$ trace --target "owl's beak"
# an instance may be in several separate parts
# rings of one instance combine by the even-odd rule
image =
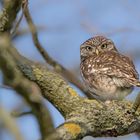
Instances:
[[[96,48],[95,52],[98,56],[99,53],[99,50],[97,49]]]

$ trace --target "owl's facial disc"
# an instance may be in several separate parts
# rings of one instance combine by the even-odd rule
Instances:
[[[94,55],[98,55],[103,52],[112,51],[117,51],[117,49],[115,47],[114,43],[109,39],[102,36],[96,36],[87,40],[81,45],[80,49],[81,59],[83,60],[88,57],[92,55],[92,56]]]

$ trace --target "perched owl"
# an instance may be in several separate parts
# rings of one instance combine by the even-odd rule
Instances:
[[[132,61],[127,57],[119,53],[114,44],[111,40],[106,38],[107,37],[100,36],[96,36],[94,37],[89,39],[82,44],[80,48],[81,62],[80,66],[83,79],[88,90],[94,98],[104,101],[109,100],[121,100],[130,93],[132,92],[134,86],[140,86],[140,82],[138,80],[139,77],[134,65]]]

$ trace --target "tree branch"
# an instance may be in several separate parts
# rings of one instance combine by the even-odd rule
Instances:
[[[140,118],[139,120],[140,112],[140,108],[138,111],[135,115],[131,112],[132,107],[132,103],[128,101],[112,101],[108,104],[102,104],[97,102],[93,100],[89,100],[87,99],[81,104],[79,104],[79,106],[76,111],[74,111],[67,116],[66,121],[64,124],[57,128],[55,133],[59,135],[62,140],[74,140],[81,139],[85,136],[89,135],[95,137],[114,137],[121,136],[135,132],[139,132],[140,130]],[[53,137],[53,133],[52,135],[49,137]]]
[[[21,132],[20,132],[18,127],[17,126],[15,120],[10,116],[10,112],[9,114],[3,107],[0,107],[0,118],[4,123],[5,126],[9,131],[10,132],[14,135],[16,140],[23,140],[24,139],[22,135],[21,136]]]
[[[0,16],[0,32],[9,32],[12,26],[14,21],[16,18],[17,14],[21,7],[22,0],[14,0],[8,1],[10,0],[5,0],[4,3],[4,7]]]
[[[35,85],[24,78],[22,80],[22,76],[18,71],[14,69],[16,67],[10,55],[5,51],[11,44],[10,45],[10,40],[7,39],[7,37],[3,37],[1,34],[0,43],[3,54],[2,53],[0,57],[1,57],[0,64],[2,70],[5,75],[5,78],[9,85],[13,87],[14,87],[15,90],[19,92],[19,94],[23,96],[25,100],[29,103],[33,110],[34,114],[38,120],[39,122],[40,130],[42,135],[42,139],[45,139],[46,135],[50,134],[53,130],[53,127],[51,119],[49,115],[48,111],[42,103],[42,101],[41,97],[38,97],[41,95],[39,90],[36,85]],[[2,12],[0,16],[0,32],[9,32],[12,27],[13,23],[16,18],[17,14],[20,9],[21,5],[23,1],[21,0],[16,0],[8,1],[10,0],[5,0],[4,3],[4,7]],[[48,125],[45,124],[47,121]],[[35,93],[37,95],[34,97]],[[33,93],[31,94],[27,94],[29,93]],[[34,91],[34,95],[31,95],[33,94]],[[9,67],[6,66],[8,65]]]
[[[58,74],[48,70],[47,68],[39,64],[35,63],[32,61],[30,61],[24,57],[23,57],[19,54],[15,48],[9,48],[9,51],[13,56],[18,66],[23,73],[31,80],[35,82],[40,86],[44,97],[48,99],[51,103],[56,106],[59,111],[65,116],[67,113],[72,111],[74,107],[76,107],[78,103],[81,99],[78,95],[72,88],[68,86],[67,82],[65,82],[63,78],[59,75]],[[75,104],[73,103],[75,100]]]
[[[49,136],[46,140],[49,139],[56,138],[57,136],[58,134],[59,136],[62,140],[79,140],[84,137],[87,133],[87,131],[88,129],[81,124],[73,122],[67,122],[69,123],[65,123],[61,125],[57,128],[55,133],[57,134],[57,135],[53,135],[53,134]]]
[[[42,139],[43,140],[51,133],[54,131],[52,121],[51,119],[48,111],[44,104],[43,104],[40,91],[38,87],[34,84],[36,83],[31,82],[22,76],[22,75],[19,70],[16,69],[16,64],[15,64],[13,56],[10,54],[9,55],[8,49],[12,48],[11,45],[10,41],[7,36],[2,36],[1,34],[0,39],[0,66],[5,77],[5,80],[7,84],[15,89],[27,102],[31,107],[33,111],[33,112],[37,119],[39,123],[40,131],[41,131]]]

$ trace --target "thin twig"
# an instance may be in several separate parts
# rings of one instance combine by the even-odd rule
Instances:
[[[26,28],[24,28],[22,29],[17,30],[15,34],[12,35],[12,39],[14,39],[18,37],[20,37],[29,33],[31,32]],[[47,29],[45,27],[41,26],[37,26],[37,29],[41,31],[45,31]]]
[[[21,132],[20,132],[15,120],[9,115],[11,114],[7,112],[4,108],[0,107],[0,119],[2,119],[2,122],[3,120],[5,126],[14,136],[16,140],[23,140],[23,136],[21,134]]]
[[[9,89],[7,90],[12,90],[12,88],[6,85],[0,85],[0,88]]]
[[[21,117],[27,115],[32,115],[33,113],[33,111],[20,112],[18,111],[12,111],[11,114],[12,116],[17,117]]]
[[[23,15],[23,10],[22,13],[14,28],[11,34],[13,38],[13,35],[14,37],[17,32],[17,30],[20,24],[24,14]]]

